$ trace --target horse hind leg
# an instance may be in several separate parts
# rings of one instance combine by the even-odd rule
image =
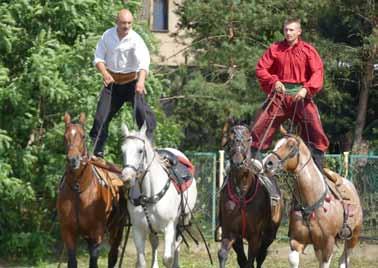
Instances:
[[[112,268],[116,265],[118,257],[118,252],[119,244],[120,246],[122,240],[123,230],[124,229],[122,225],[118,226],[115,226],[110,230],[109,237],[110,250],[108,254],[108,268]]]
[[[235,239],[231,239],[223,238],[221,243],[221,247],[218,252],[219,267],[221,268],[225,268],[226,267],[226,263],[228,258],[228,254],[231,248],[235,242]]]
[[[359,226],[355,228],[353,232],[352,237],[350,240],[345,241],[343,252],[339,259],[339,266],[340,268],[344,268],[349,267],[349,259],[353,249],[357,244],[358,243],[361,230],[361,226]]]

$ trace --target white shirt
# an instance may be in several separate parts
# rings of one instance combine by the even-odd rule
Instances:
[[[113,72],[120,73],[138,72],[142,69],[148,72],[150,61],[150,55],[147,47],[140,35],[131,29],[125,37],[120,40],[117,33],[117,28],[113,27],[105,31],[98,43],[95,51],[94,64],[95,65],[99,62],[104,62],[107,68]]]

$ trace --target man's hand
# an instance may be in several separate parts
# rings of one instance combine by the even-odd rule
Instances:
[[[299,101],[305,98],[307,94],[307,89],[305,88],[301,88],[298,92],[294,97],[294,101]]]
[[[135,90],[138,94],[142,94],[146,93],[145,88],[144,82],[143,81],[139,81],[136,83]]]
[[[105,87],[107,87],[111,84],[115,82],[114,78],[107,72],[105,72],[105,74],[103,76],[103,82]]]
[[[275,84],[275,90],[279,93],[285,93],[286,89],[283,83],[279,81],[278,80]]]

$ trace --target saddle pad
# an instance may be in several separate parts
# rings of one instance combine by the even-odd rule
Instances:
[[[191,180],[186,180],[186,181],[180,184],[176,183],[178,182],[174,180],[172,180],[172,182],[174,185],[178,193],[182,193],[186,191],[191,185],[193,181],[193,179],[189,179]]]
[[[172,153],[177,157],[178,161],[187,167],[190,173],[194,176],[195,171],[195,167],[194,166],[188,158],[180,151],[176,149],[172,148],[164,148],[164,150],[166,150]]]

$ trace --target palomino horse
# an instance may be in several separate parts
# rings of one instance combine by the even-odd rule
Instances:
[[[187,190],[180,194],[176,189],[163,165],[160,157],[154,149],[146,136],[146,125],[144,124],[140,130],[129,132],[128,128],[124,124],[123,129],[125,138],[122,148],[122,152],[124,160],[124,168],[122,172],[123,178],[126,186],[130,187],[131,196],[128,200],[128,207],[130,218],[132,225],[133,237],[137,252],[137,259],[136,268],[142,268],[146,267],[145,253],[145,241],[148,234],[152,248],[152,263],[151,267],[158,268],[157,256],[158,238],[157,233],[163,232],[165,241],[163,262],[166,267],[179,267],[179,247],[180,241],[176,241],[177,235],[177,226],[180,221],[188,222],[191,216],[191,211],[194,207],[197,195],[197,191],[195,179],[193,179],[191,184]]]
[[[348,199],[340,198],[340,191],[336,189],[329,184],[312,159],[311,153],[300,137],[292,135],[285,135],[284,138],[280,139],[275,146],[273,152],[266,156],[263,161],[265,172],[274,173],[280,168],[295,174],[292,206],[292,210],[290,214],[289,233],[291,252],[289,255],[289,260],[291,267],[299,267],[299,253],[303,252],[307,245],[312,244],[320,267],[326,268],[330,266],[333,250],[336,240],[341,238],[346,239],[343,254],[340,258],[340,268],[348,267],[349,255],[358,242],[362,224],[362,210],[358,194],[353,184],[349,181],[340,177],[337,185],[343,186],[343,192],[347,193]]]
[[[236,253],[238,263],[241,268],[254,267],[255,259],[257,267],[261,267],[266,257],[268,248],[275,238],[282,216],[282,202],[278,202],[275,214],[276,222],[272,218],[272,213],[269,193],[264,187],[256,174],[254,164],[255,160],[251,156],[251,139],[250,132],[247,127],[241,125],[237,125],[232,127],[224,137],[223,143],[226,143],[227,153],[231,162],[230,170],[227,175],[225,185],[220,193],[220,201],[219,222],[222,229],[222,241],[221,248],[218,253],[220,267],[225,267],[229,251],[232,246]],[[248,240],[248,260],[246,257],[243,246],[243,239]]]
[[[109,241],[111,248],[108,257],[108,267],[114,267],[117,261],[118,253],[118,247],[122,239],[123,225],[127,212],[123,198],[121,193],[119,193],[120,202],[118,204],[117,195],[118,189],[112,185],[110,181],[100,176],[97,172],[103,172],[105,168],[95,169],[99,168],[93,160],[89,159],[85,141],[85,132],[84,128],[85,116],[82,112],[78,123],[72,123],[70,115],[67,112],[64,117],[64,121],[66,126],[64,138],[67,154],[67,162],[65,174],[60,185],[57,201],[57,206],[62,238],[68,251],[68,267],[71,268],[77,267],[76,252],[76,239],[80,233],[87,241],[90,255],[89,267],[93,268],[97,267],[97,261],[99,254],[99,246],[103,239],[105,231],[109,230]],[[116,172],[115,167],[109,166],[109,168]]]

